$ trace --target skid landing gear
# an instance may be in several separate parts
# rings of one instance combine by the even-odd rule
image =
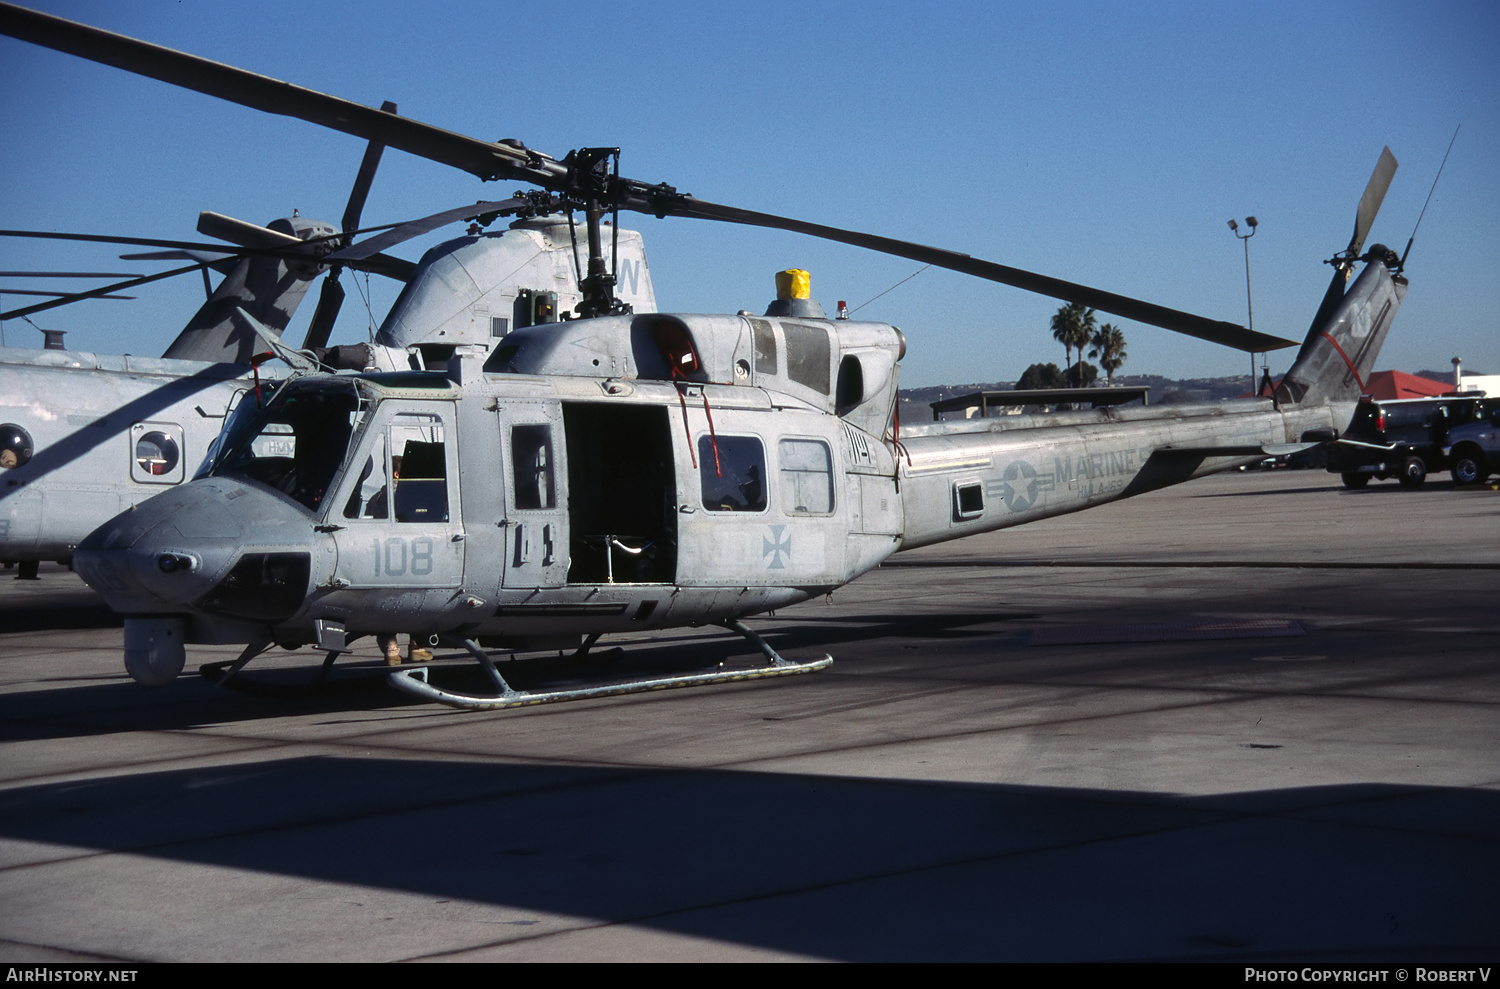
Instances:
[[[387,679],[394,688],[424,699],[467,710],[500,710],[563,701],[614,696],[639,692],[768,678],[814,672],[828,667],[833,661],[829,654],[818,660],[800,663],[783,658],[760,636],[737,620],[728,619],[718,623],[748,639],[769,661],[769,665],[746,669],[662,677],[591,687],[535,692],[517,691],[506,682],[487,653],[472,640],[464,640],[463,645],[480,663],[496,688],[496,696],[484,697],[448,691],[428,683],[427,668],[393,671]]]

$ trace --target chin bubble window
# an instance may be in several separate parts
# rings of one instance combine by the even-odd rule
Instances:
[[[0,469],[10,469],[23,466],[31,459],[34,449],[32,438],[27,431],[18,425],[11,423],[0,424]]]
[[[137,483],[160,484],[176,484],[184,479],[184,456],[181,428],[175,424],[153,423],[137,423],[131,428],[132,477]]]

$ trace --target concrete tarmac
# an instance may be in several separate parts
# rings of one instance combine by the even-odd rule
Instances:
[[[371,644],[337,666],[328,692],[310,697],[254,696],[213,687],[194,674],[153,690],[130,683],[121,666],[121,629],[68,571],[46,566],[39,582],[0,581],[0,958],[7,961],[1000,960],[1495,961],[1500,943],[1500,493],[1433,480],[1415,492],[1385,482],[1351,493],[1323,472],[1262,472],[1211,478],[1089,512],[907,554],[834,595],[749,622],[788,657],[835,656],[831,670],[777,681],[669,691],[507,712],[467,713],[412,702],[386,687]],[[617,669],[747,656],[739,639],[699,628],[627,645]],[[305,650],[252,663],[263,684],[309,680],[319,659]],[[193,647],[189,664],[233,658],[234,649]]]

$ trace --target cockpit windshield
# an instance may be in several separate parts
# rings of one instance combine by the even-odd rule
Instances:
[[[317,512],[346,456],[351,436],[365,409],[352,381],[324,380],[288,383],[264,404],[249,392],[232,414],[218,443],[218,452],[201,476],[230,476],[258,482],[284,493],[313,512]]]

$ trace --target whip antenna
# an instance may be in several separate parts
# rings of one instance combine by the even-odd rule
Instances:
[[[1442,162],[1421,213],[1396,270],[1403,271],[1408,256],[1415,238],[1415,234],[1421,223],[1437,184],[1457,136],[1461,125],[1455,127],[1455,132]]]

